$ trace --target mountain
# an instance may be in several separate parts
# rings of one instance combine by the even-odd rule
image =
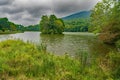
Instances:
[[[80,11],[82,12],[78,12],[70,15],[62,18],[63,20],[67,20],[79,18],[89,18],[91,13],[91,11]]]

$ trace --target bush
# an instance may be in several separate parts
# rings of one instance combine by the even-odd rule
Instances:
[[[109,61],[109,64],[111,72],[111,74],[115,80],[119,80],[120,78],[120,53],[118,52],[110,52],[109,55],[109,59],[108,57]]]
[[[119,39],[116,43],[116,47],[119,48],[120,48],[120,41]]]
[[[102,31],[100,35],[99,33],[99,39],[106,43],[110,44],[114,44],[116,41],[120,39],[120,31],[119,33],[120,29],[119,26],[117,27],[114,26],[115,23],[112,24],[112,23],[106,26],[107,27],[102,28]],[[112,25],[112,26],[111,27],[111,25]]]

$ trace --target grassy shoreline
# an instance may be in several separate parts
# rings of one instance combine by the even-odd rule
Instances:
[[[109,71],[107,71],[101,68],[101,66],[99,66],[98,61],[97,59],[91,61],[90,65],[86,63],[86,55],[79,59],[75,59],[66,54],[62,56],[57,56],[52,54],[48,52],[46,52],[46,49],[44,45],[36,46],[35,45],[30,43],[26,43],[20,40],[8,40],[0,42],[0,79],[5,80],[114,80],[110,74],[110,73],[108,74]],[[79,61],[82,60],[83,62]]]
[[[0,30],[0,35],[5,34],[12,34],[19,33],[23,33],[23,31],[15,31],[9,32],[11,31],[1,32]]]

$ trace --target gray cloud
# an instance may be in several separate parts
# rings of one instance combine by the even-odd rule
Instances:
[[[7,5],[7,4],[11,4],[14,0],[0,0],[0,6]]]
[[[95,4],[99,1],[101,0],[0,0],[0,17],[7,17],[12,21],[16,23],[25,25],[36,24],[39,22],[40,18],[43,15],[47,15],[45,14],[49,15],[53,13],[59,17],[62,17],[76,12],[88,10],[92,9]]]

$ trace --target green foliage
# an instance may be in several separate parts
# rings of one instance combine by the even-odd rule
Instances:
[[[90,64],[86,63],[86,59],[88,55],[87,53],[85,54],[80,54],[82,55],[80,56],[85,58],[82,58],[82,62],[80,61],[81,59],[76,59],[72,58],[67,54],[66,54],[62,56],[56,56],[47,52],[45,46],[41,45],[41,47],[37,46],[37,47],[32,44],[28,43],[25,43],[19,40],[16,41],[12,40],[8,40],[6,41],[0,42],[0,79],[6,79],[25,80],[62,80],[105,80],[109,78],[110,76],[109,77],[105,75],[101,68],[98,65],[98,63],[96,59],[91,59],[91,60]]]
[[[91,11],[84,11],[80,12],[70,15],[66,17],[61,18],[63,19],[65,24],[65,28],[64,31],[67,32],[87,32],[88,31],[88,27],[90,23],[89,23]]]
[[[15,24],[11,22],[9,22],[10,27],[10,31],[16,31],[17,29]]]
[[[89,23],[89,19],[87,18],[83,18],[85,19],[79,18],[81,19],[76,19],[68,20],[64,20],[65,24],[65,28],[64,31],[67,32],[87,32],[88,30]]]
[[[62,18],[64,20],[68,20],[79,19],[77,18],[81,19],[84,18],[89,18],[91,13],[91,11],[80,11],[82,12],[78,12],[70,15]]]
[[[8,19],[6,18],[0,18],[0,31],[1,29],[4,33],[4,31],[10,29],[10,25]]]
[[[37,23],[37,25],[30,25],[26,27],[25,26],[25,31],[40,31],[40,27]]]
[[[0,42],[0,66],[0,79],[7,79],[12,78],[17,79],[19,77],[25,76],[25,78],[34,79],[34,78],[45,79],[49,79],[53,80],[58,79],[66,79],[65,75],[75,76],[73,77],[75,78],[79,77],[79,75],[75,75],[72,73],[76,73],[78,72],[74,72],[74,67],[77,70],[79,70],[79,65],[78,61],[76,61],[72,59],[68,56],[58,57],[51,54],[45,53],[44,52],[46,51],[40,50],[44,48],[40,48],[36,47],[32,44],[26,43],[24,43],[21,41],[20,40],[16,41],[10,40],[6,40],[8,41]],[[17,46],[19,47],[16,47]],[[73,64],[75,65],[72,65]],[[72,67],[69,67],[70,66]]]
[[[116,47],[120,49],[120,41],[119,39],[116,43]]]
[[[110,17],[111,11],[111,7],[112,3],[111,5],[112,0],[111,1],[107,0],[103,0],[102,2],[98,2],[94,8],[93,8],[91,16],[91,25],[92,31],[96,31],[96,29],[99,33],[100,32],[102,27],[104,27],[104,26],[107,22],[107,20],[108,22]]]
[[[16,24],[14,24],[14,23],[9,21],[8,18],[0,18],[0,30],[3,32],[10,32],[8,33],[12,32],[11,33],[15,31],[25,31],[23,30],[24,26]]]
[[[62,21],[63,20],[58,18],[54,15],[50,15],[50,17],[46,16],[42,16],[42,20],[40,22],[40,29],[43,34],[62,34],[62,33],[64,30],[64,22]]]
[[[94,31],[95,32],[100,32],[101,34],[100,33],[99,37],[103,42],[113,44],[111,43],[115,43],[119,38],[120,40],[120,26],[119,28],[120,22],[120,18],[119,14],[120,16],[119,10],[120,2],[116,0],[103,0],[103,1],[98,3],[92,11],[91,18],[91,25],[90,30]]]
[[[23,25],[17,24],[16,25],[17,31],[23,31],[21,32],[25,31],[25,27]]]
[[[114,51],[110,52],[106,58],[107,59],[107,63],[103,65],[107,67],[105,68],[108,68],[109,75],[115,80],[119,80],[120,78],[120,52],[112,52]]]

